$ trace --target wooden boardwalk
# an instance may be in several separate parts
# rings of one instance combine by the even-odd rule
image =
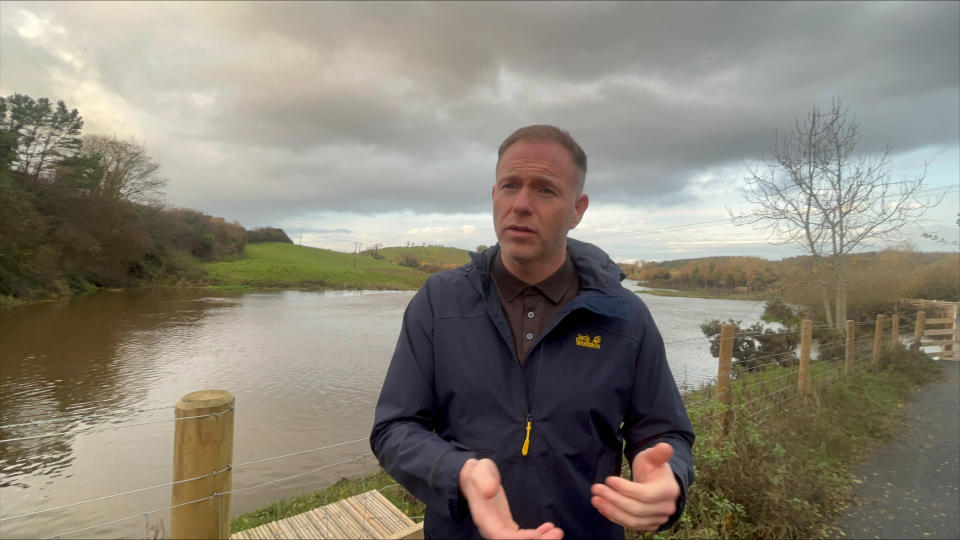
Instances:
[[[366,538],[378,539],[395,538],[423,538],[421,525],[417,524],[399,510],[377,490],[372,490],[300,514],[232,534],[231,539],[251,540],[288,539],[321,539]]]

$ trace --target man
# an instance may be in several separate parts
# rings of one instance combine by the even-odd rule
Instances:
[[[665,357],[662,339],[644,303],[619,284],[624,275],[605,253],[595,246],[567,238],[567,232],[579,223],[590,201],[583,191],[587,156],[569,134],[551,126],[530,126],[516,131],[501,144],[492,194],[497,245],[475,255],[468,265],[431,276],[410,302],[376,410],[370,445],[386,471],[427,505],[423,532],[429,538],[624,538],[623,527],[656,530],[671,526],[679,517],[693,474],[691,454],[694,435]],[[620,478],[622,450],[632,467],[632,480]]]

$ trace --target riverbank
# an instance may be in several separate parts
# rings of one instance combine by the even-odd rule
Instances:
[[[351,254],[281,242],[247,243],[241,255],[227,256],[215,261],[203,261],[193,258],[181,258],[179,262],[183,270],[179,275],[131,286],[137,288],[161,287],[206,288],[217,291],[266,291],[289,290],[313,291],[330,290],[417,290],[429,276],[430,272],[392,262],[391,257],[402,259],[408,252],[422,257],[429,269],[439,269],[444,265],[448,266],[462,259],[466,251],[436,247],[384,248],[391,255],[378,260],[368,254]],[[0,294],[0,311],[30,304],[58,301],[103,290],[122,290],[115,287],[98,288],[90,285],[80,290],[62,289],[59,293],[28,299]]]
[[[675,528],[658,536],[664,538],[830,537],[830,521],[852,501],[853,467],[877,445],[889,439],[901,429],[900,408],[917,388],[938,378],[941,368],[922,354],[900,349],[882,353],[882,370],[875,372],[868,368],[867,350],[861,351],[854,371],[844,379],[841,363],[825,362],[811,364],[812,391],[805,397],[796,393],[796,368],[777,367],[738,377],[733,383],[734,420],[726,437],[717,436],[720,405],[707,399],[713,390],[710,386],[684,395],[698,439],[693,452],[698,479],[689,493],[685,514]],[[372,489],[378,489],[410,517],[420,518],[424,506],[383,472],[362,477],[343,479],[318,491],[286,499],[236,517],[230,529],[235,532],[306,511]],[[630,531],[627,538],[644,538],[638,532]]]
[[[633,291],[639,294],[645,294],[658,296],[712,299],[739,300],[748,300],[761,301],[770,298],[770,294],[761,292],[741,292],[719,289],[701,289],[693,290],[671,289],[646,288]]]

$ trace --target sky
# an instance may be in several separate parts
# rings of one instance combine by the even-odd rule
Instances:
[[[660,260],[717,255],[754,255],[773,259],[803,254],[797,247],[772,242],[766,232],[730,224],[729,213],[749,209],[741,196],[747,167],[767,160],[776,133],[787,132],[814,107],[827,108],[838,97],[860,124],[859,152],[869,157],[891,146],[891,177],[902,181],[926,173],[924,195],[944,200],[900,236],[864,248],[906,246],[924,250],[957,250],[922,238],[924,231],[957,242],[960,172],[960,2],[739,3],[509,3],[11,2],[0,2],[0,96],[16,93],[61,100],[84,116],[84,134],[103,134],[142,141],[167,178],[166,205],[200,210],[249,227],[278,226],[303,245],[346,251],[374,245],[439,244],[467,249],[494,243],[490,197],[498,146],[516,127],[548,123],[569,131],[587,152],[590,207],[571,236],[598,244],[617,260]]]

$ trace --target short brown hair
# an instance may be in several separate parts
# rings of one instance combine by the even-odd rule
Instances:
[[[507,150],[514,144],[519,141],[557,142],[570,152],[578,173],[577,183],[578,193],[583,193],[587,168],[587,157],[584,151],[568,132],[551,125],[531,125],[518,129],[505,139],[499,148],[497,166]]]

